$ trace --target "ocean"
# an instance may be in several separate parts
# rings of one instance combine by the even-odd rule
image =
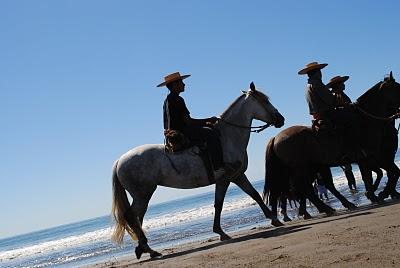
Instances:
[[[96,218],[8,238],[0,240],[0,267],[77,267],[99,262],[112,262],[121,257],[134,254],[135,243],[126,234],[124,243],[121,247],[111,242],[110,237],[113,223],[110,214]],[[150,206],[144,220],[144,229],[148,237],[150,246],[157,251],[189,242],[217,237],[212,231],[214,209],[213,205],[214,199],[214,191]],[[270,225],[257,204],[241,190],[232,184],[229,188],[225,200],[221,221],[222,227],[228,234],[240,230]],[[368,204],[369,202],[364,195],[364,186],[361,179],[358,167],[353,165],[353,171],[357,181],[358,193],[351,193],[348,188],[346,179],[341,168],[332,168],[335,184],[338,190],[350,201],[358,205]],[[324,201],[335,209],[344,209],[339,201],[329,193],[329,200]],[[261,193],[264,184],[264,180],[252,181],[253,186]],[[297,209],[288,207],[288,213],[291,218],[296,218]],[[307,202],[308,210],[312,215],[318,213],[316,209]],[[381,182],[380,189],[384,187],[387,180],[385,175]]]

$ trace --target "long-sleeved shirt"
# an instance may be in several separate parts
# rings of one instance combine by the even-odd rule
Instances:
[[[320,79],[312,79],[310,78],[306,87],[306,98],[309,108],[309,113],[312,115],[317,114],[321,114],[329,110],[333,110],[336,105],[337,101],[335,97],[326,86]]]
[[[340,92],[333,92],[333,95],[338,99],[336,100],[341,100],[343,102],[348,104],[352,103],[351,99],[342,91],[338,91]]]

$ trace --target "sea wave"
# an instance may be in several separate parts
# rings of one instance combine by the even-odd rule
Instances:
[[[72,236],[56,240],[40,243],[38,244],[6,251],[0,252],[0,262],[8,260],[13,260],[19,258],[27,258],[34,255],[47,254],[50,252],[54,252],[62,250],[66,248],[71,248],[88,244],[107,241],[111,238],[112,227],[109,227],[80,235]],[[155,218],[145,219],[143,225],[144,229],[148,230],[160,228],[172,225],[175,225],[212,216],[214,213],[214,209],[213,204],[191,209],[172,214],[165,214]],[[224,204],[223,211],[228,212],[248,207],[255,204],[254,200],[248,197],[232,201]]]

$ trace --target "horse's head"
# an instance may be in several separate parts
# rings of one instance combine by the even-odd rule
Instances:
[[[390,75],[384,79],[384,80],[381,84],[379,89],[381,92],[383,100],[387,108],[386,109],[387,111],[392,112],[400,108],[400,84],[396,82],[393,76],[392,72],[390,72]]]
[[[381,116],[389,116],[395,113],[399,109],[400,105],[400,84],[396,82],[393,76],[392,72],[389,73],[391,74],[382,81],[378,83],[368,90],[361,96],[357,100],[357,104],[364,109],[376,115]]]
[[[250,88],[247,92],[243,92],[246,94],[246,102],[250,102],[251,104],[253,115],[254,118],[273,125],[278,128],[282,127],[284,124],[284,118],[274,106],[270,103],[269,98],[265,94],[260,91],[256,90],[254,83],[253,82],[250,84]]]

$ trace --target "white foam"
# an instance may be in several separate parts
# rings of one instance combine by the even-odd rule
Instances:
[[[209,217],[214,215],[214,204],[204,206],[184,211],[173,214],[168,214],[157,217],[152,219],[144,220],[143,227],[146,229],[154,229],[167,226],[168,225],[174,225],[199,219]],[[232,211],[248,207],[255,204],[255,201],[248,197],[247,197],[230,202],[224,203],[223,211],[226,212]]]
[[[34,255],[45,254],[49,252],[60,250],[71,247],[73,247],[106,240],[110,238],[111,232],[111,228],[104,229],[98,230],[80,235],[68,237],[56,240],[45,242],[39,244],[21,248],[4,251],[0,252],[0,261],[10,260],[23,257],[24,258],[29,257]]]
[[[0,261],[12,260],[18,258],[26,258],[31,256],[53,252],[67,248],[71,248],[88,244],[110,240],[112,229],[112,227],[90,232],[80,235],[68,237],[52,241],[44,242],[36,245],[0,252]],[[213,204],[184,211],[173,214],[168,214],[158,217],[150,219],[144,221],[143,227],[148,230],[187,222],[211,216],[214,214],[214,209]],[[231,211],[247,207],[255,203],[251,198],[244,198],[225,204],[223,211]]]

